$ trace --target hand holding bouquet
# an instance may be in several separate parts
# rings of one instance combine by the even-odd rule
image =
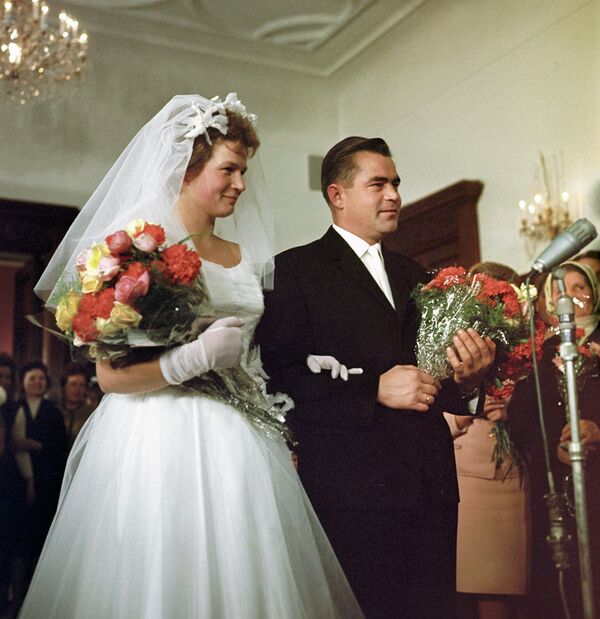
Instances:
[[[116,365],[124,365],[145,358],[157,357],[166,350],[194,341],[215,319],[215,313],[203,279],[200,275],[201,259],[182,242],[166,246],[164,229],[159,225],[137,220],[107,237],[103,242],[93,244],[79,254],[73,278],[65,280],[48,304],[56,307],[56,324],[71,345],[83,349],[91,360],[107,358]],[[265,381],[249,358],[246,364],[247,370],[240,366],[217,369],[219,364],[209,366],[216,368],[184,381],[181,388],[198,392],[233,406],[252,423],[271,436],[289,438],[283,415],[292,404],[287,396],[266,394]]]
[[[484,379],[485,394],[496,400],[507,400],[511,396],[517,382],[527,376],[532,368],[532,344],[529,337],[527,300],[526,295],[533,299],[537,293],[532,286],[529,290],[521,289],[505,281],[496,279],[482,273],[471,274],[461,267],[449,267],[440,270],[431,282],[417,288],[412,294],[421,313],[421,322],[417,337],[417,358],[419,367],[439,379],[447,378],[454,372],[447,359],[446,348],[452,345],[452,338],[459,329],[474,328],[482,337],[490,336],[496,345],[496,355],[494,364]],[[493,457],[498,465],[502,464],[506,455],[510,455],[514,464],[519,459],[507,431],[507,423],[503,420],[497,420],[494,426],[496,445]],[[535,348],[539,359],[544,338],[544,326],[541,321],[536,324]]]

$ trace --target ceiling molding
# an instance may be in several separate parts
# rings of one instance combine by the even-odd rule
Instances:
[[[272,11],[255,17],[254,22],[260,25],[243,33],[234,25],[224,25],[193,0],[126,0],[118,3],[121,8],[114,8],[118,0],[70,0],[62,3],[90,33],[90,57],[93,62],[94,36],[110,35],[143,44],[177,49],[293,71],[326,78],[344,66],[378,38],[417,9],[427,0],[356,0],[337,3],[338,14],[326,12],[302,12],[302,1],[290,0],[286,8],[284,0],[277,0],[280,13],[282,4],[288,14],[272,18]],[[306,2],[308,10],[314,3]]]

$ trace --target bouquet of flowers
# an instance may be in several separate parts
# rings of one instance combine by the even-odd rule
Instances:
[[[93,244],[78,255],[74,277],[62,282],[48,302],[56,308],[55,320],[61,335],[73,346],[82,349],[91,360],[106,358],[118,366],[157,356],[165,349],[192,341],[216,319],[203,278],[200,276],[201,262],[197,254],[185,245],[185,241],[166,246],[164,229],[159,225],[136,220],[107,237],[103,242]],[[239,411],[253,424],[269,435],[290,438],[284,422],[284,414],[292,404],[287,396],[267,394],[265,383],[259,369],[250,373],[241,367],[210,371],[182,384],[182,388],[198,392],[231,405]]]
[[[446,356],[446,348],[452,345],[452,338],[458,329],[474,328],[482,337],[489,336],[497,343],[495,364],[486,377],[484,383],[485,393],[495,399],[508,400],[513,393],[516,383],[531,372],[533,364],[533,348],[529,337],[527,296],[531,301],[538,294],[533,286],[527,289],[523,286],[519,288],[505,281],[496,279],[484,274],[471,274],[461,267],[449,267],[440,270],[430,282],[417,288],[413,293],[413,297],[421,313],[421,321],[417,337],[417,356],[418,366],[440,380],[452,375],[452,369]],[[496,421],[493,428],[496,444],[492,457],[498,467],[510,456],[509,472],[513,465],[521,463],[521,459],[509,435],[506,421]],[[539,360],[541,355],[545,329],[542,321],[536,322],[535,349]]]

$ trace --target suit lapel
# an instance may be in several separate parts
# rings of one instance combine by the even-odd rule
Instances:
[[[398,256],[386,249],[383,245],[382,250],[385,267],[394,300],[395,309],[399,322],[403,319],[410,293],[410,282],[406,280],[406,275],[402,267],[402,263]]]
[[[326,234],[321,239],[326,252],[331,260],[336,262],[341,270],[360,285],[369,294],[390,311],[394,313],[394,309],[383,292],[373,278],[366,267],[355,253],[335,230],[330,227]],[[396,303],[396,296],[394,293],[394,299]]]

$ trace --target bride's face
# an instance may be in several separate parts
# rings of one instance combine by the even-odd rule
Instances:
[[[182,195],[188,208],[198,214],[202,213],[211,218],[226,217],[232,214],[237,200],[245,188],[243,176],[247,168],[247,150],[237,142],[222,140],[215,144],[211,157],[207,162],[200,173],[191,180],[185,180],[182,190]]]

